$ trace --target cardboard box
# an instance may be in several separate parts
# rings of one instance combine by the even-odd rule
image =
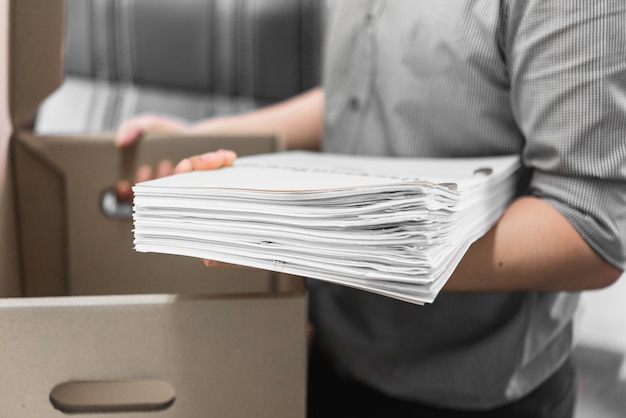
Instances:
[[[278,150],[278,142],[272,137],[244,138],[206,138],[154,136],[145,138],[135,147],[121,151],[115,148],[111,134],[82,136],[39,136],[27,131],[18,131],[14,137],[14,156],[16,189],[25,295],[30,296],[122,294],[133,293],[206,293],[257,292],[270,289],[274,276],[268,272],[238,269],[208,269],[197,259],[167,255],[138,253],[133,250],[132,218],[106,215],[106,199],[116,203],[113,188],[120,178],[131,179],[138,166],[145,163],[153,165],[166,156],[175,161],[210,149],[229,148],[243,154]]]
[[[197,260],[180,257],[136,253],[132,247],[132,220],[107,217],[102,209],[103,200],[120,178],[132,179],[135,171],[142,163],[154,165],[164,157],[176,162],[184,157],[220,148],[233,149],[242,155],[280,150],[280,142],[272,137],[244,138],[174,138],[154,136],[145,138],[132,148],[121,151],[113,147],[113,133],[98,135],[51,136],[35,135],[28,129],[40,103],[61,83],[64,10],[60,1],[25,0],[10,2],[12,22],[9,26],[9,112],[14,130],[13,141],[19,237],[23,292],[27,296],[125,294],[130,293],[207,293],[256,292],[271,289],[274,275],[266,272],[225,269],[207,269]]]
[[[95,411],[112,418],[172,418],[209,416],[219,418],[297,418],[305,415],[305,331],[306,309],[300,294],[292,289],[283,293],[226,297],[143,295],[0,299],[0,327],[4,341],[0,346],[0,386],[0,402],[3,417],[58,417],[70,412],[75,417],[92,417]],[[60,390],[70,385],[78,385],[72,392],[68,387],[63,394]]]

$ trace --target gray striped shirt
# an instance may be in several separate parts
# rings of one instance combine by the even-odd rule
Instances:
[[[448,157],[519,153],[532,175],[529,192],[546,200],[565,216],[594,250],[609,262],[623,269],[625,261],[626,209],[626,2],[619,0],[335,0],[331,6],[324,73],[326,97],[326,130],[323,148],[330,152],[382,155]],[[420,307],[344,287],[310,280],[311,311],[321,345],[343,374],[397,397],[451,407],[484,409],[522,397],[552,373],[566,358],[573,342],[571,321],[579,295],[571,293],[513,292],[478,294],[441,293],[432,306]]]

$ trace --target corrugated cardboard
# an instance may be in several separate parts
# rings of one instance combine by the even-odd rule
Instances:
[[[266,290],[272,286],[272,275],[268,273],[225,269],[207,269],[197,260],[134,252],[132,248],[132,220],[108,218],[101,210],[102,195],[122,178],[131,179],[136,168],[145,163],[154,165],[164,157],[176,162],[184,157],[219,148],[233,149],[241,154],[277,151],[281,146],[275,138],[187,138],[149,137],[130,149],[120,151],[114,147],[112,134],[76,136],[37,136],[28,129],[41,101],[60,84],[62,76],[62,50],[64,13],[62,0],[23,0],[10,2],[11,23],[9,27],[9,111],[14,129],[13,141],[22,273],[22,286],[26,296],[117,294],[130,293],[213,293],[257,291]]]
[[[92,406],[92,412],[110,412],[102,415],[113,418],[171,418],[204,417],[229,418],[304,418],[305,402],[305,334],[303,324],[306,319],[306,308],[298,294],[286,294],[237,296],[226,298],[137,295],[128,296],[8,299],[0,300],[0,328],[4,337],[0,348],[1,404],[3,417],[52,417],[65,416],[52,405],[50,395],[56,386],[68,382],[108,382],[156,380],[172,388],[175,395],[174,402],[163,410],[150,412],[136,406],[115,414],[115,406],[146,396],[136,390],[109,395],[100,391],[98,398],[111,399],[106,403]],[[74,396],[84,408],[94,397],[88,388]],[[70,416],[87,418],[95,415],[79,413]]]

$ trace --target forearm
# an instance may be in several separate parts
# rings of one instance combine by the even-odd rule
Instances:
[[[206,120],[197,124],[192,127],[192,133],[202,133],[244,135],[266,134],[279,136],[284,140],[287,149],[301,149],[318,150],[320,146],[323,128],[323,115],[324,95],[322,89],[316,88],[283,102],[246,114]]]
[[[506,291],[527,290],[550,291],[573,291],[606,287],[619,278],[621,271],[608,263],[592,250],[565,218],[549,204],[537,198],[531,197],[524,197],[516,200],[505,212],[502,218],[487,234],[472,245],[443,290],[452,291]]]

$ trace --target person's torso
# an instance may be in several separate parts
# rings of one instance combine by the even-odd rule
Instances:
[[[504,21],[499,2],[488,0],[371,0],[355,1],[337,0],[332,3],[323,80],[326,98],[326,117],[324,147],[325,152],[376,155],[428,157],[459,157],[521,153],[525,140],[516,125],[510,105],[510,94],[505,53],[500,37]],[[547,293],[440,294],[431,306],[420,307],[352,289],[310,280],[311,310],[321,344],[342,373],[369,384],[390,395],[454,407],[487,408],[521,396],[540,381],[563,360],[571,345],[570,322],[578,296]]]

